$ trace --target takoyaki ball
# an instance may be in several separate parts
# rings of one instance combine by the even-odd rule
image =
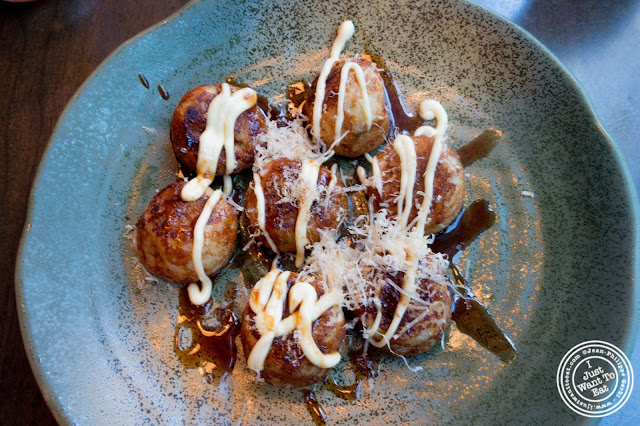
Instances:
[[[275,384],[301,387],[310,385],[324,379],[332,368],[320,368],[307,359],[292,332],[286,335],[274,339],[265,359],[264,367],[260,374],[262,379]],[[341,306],[332,306],[313,322],[313,329],[312,334],[315,343],[323,354],[342,351],[346,333],[346,321]],[[244,354],[247,360],[257,341],[261,338],[255,324],[255,314],[248,304],[244,311],[241,332],[241,338]],[[309,282],[314,287],[319,299],[324,293],[323,286],[314,280]],[[297,273],[292,273],[287,282],[287,292],[295,283]],[[288,297],[283,308],[283,320],[290,315]]]
[[[420,300],[410,300],[409,305],[391,341],[378,349],[391,354],[406,356],[415,355],[428,351],[441,341],[443,335],[450,325],[451,319],[452,301],[443,271],[443,279],[439,281],[431,280],[426,278],[419,280],[417,292]],[[378,330],[382,335],[387,331],[392,321],[401,295],[398,288],[402,288],[405,274],[401,271],[394,274],[387,272],[378,272],[384,274],[384,279],[375,281],[381,284],[374,291],[381,303],[382,318]],[[363,327],[370,331],[373,326],[379,309],[372,303],[358,313]],[[376,341],[381,338],[380,333],[373,336]],[[387,280],[393,282],[397,288],[385,282]],[[406,325],[411,325],[408,329]]]
[[[201,85],[191,90],[184,95],[175,110],[171,122],[170,137],[175,155],[180,164],[192,172],[196,172],[200,136],[206,128],[206,116],[210,103],[222,90],[222,85]],[[255,105],[239,115],[235,123],[234,134],[236,167],[232,173],[237,173],[248,168],[253,164],[258,135],[266,131],[266,118],[259,106]],[[224,147],[220,154],[216,171],[217,176],[225,175],[226,170],[226,156]],[[241,89],[230,85],[231,94]]]
[[[192,251],[195,225],[208,199],[206,195],[193,202],[186,202],[181,199],[181,190],[187,182],[177,182],[168,186],[153,197],[138,221],[135,228],[134,245],[139,261],[150,272],[174,282],[185,284],[197,282],[198,278],[192,259]],[[205,273],[210,276],[223,268],[230,260],[234,251],[237,233],[238,215],[234,207],[222,196],[214,208],[204,230],[204,241],[202,253],[202,261]]]
[[[284,158],[279,158],[267,164],[264,171],[261,175],[261,185],[263,190],[265,202],[265,230],[280,252],[291,253],[296,253],[295,229],[299,210],[299,197],[295,188],[300,181],[299,176],[302,166],[300,162]],[[307,237],[309,244],[316,242],[320,240],[319,230],[341,229],[348,211],[348,200],[345,192],[334,190],[342,187],[340,179],[336,176],[325,166],[320,166],[317,184],[318,197],[312,204],[307,225]],[[260,233],[258,238],[265,246],[269,247],[267,240],[259,231],[257,200],[254,190],[255,181],[248,188],[246,199],[246,213],[254,234]],[[326,193],[334,176],[334,187],[330,195]]]
[[[358,157],[376,148],[384,142],[389,132],[389,117],[385,99],[385,92],[383,80],[375,64],[363,58],[337,61],[333,66],[326,81],[326,87],[320,122],[320,138],[329,147],[337,137],[335,130],[338,108],[338,101],[342,67],[348,62],[355,62],[362,68],[368,96],[372,120],[372,127],[368,130],[362,92],[354,71],[349,72],[346,85],[344,105],[344,118],[341,134],[347,133],[334,149],[337,154],[349,157]],[[313,123],[313,109],[318,78],[316,78],[311,87],[307,101],[303,108],[303,112],[308,118],[310,123]]]
[[[433,194],[431,206],[425,226],[425,234],[437,233],[445,228],[456,218],[462,207],[465,195],[464,176],[464,169],[456,151],[447,146],[442,152],[435,172]],[[394,148],[393,144],[388,144],[385,149],[376,155],[380,168],[382,184],[382,196],[373,185],[367,188],[368,196],[374,198],[373,204],[376,211],[382,208],[388,209],[389,217],[396,217],[398,209],[397,200],[400,193],[401,177],[401,167],[400,158]],[[413,190],[413,205],[407,223],[411,223],[417,215],[423,200],[424,186],[424,177],[434,141],[434,137],[420,136],[411,136],[414,142],[417,159],[415,182]]]

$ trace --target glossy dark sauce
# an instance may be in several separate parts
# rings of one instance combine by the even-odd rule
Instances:
[[[480,199],[470,204],[456,219],[446,230],[436,236],[431,246],[432,251],[440,253],[447,254],[450,261],[455,262],[459,254],[470,244],[495,223],[496,215],[486,200]]]
[[[391,111],[390,118],[391,122],[390,128],[397,128],[400,133],[413,134],[418,127],[424,125],[425,121],[420,117],[408,112],[406,105],[391,72],[387,67],[383,58],[376,54],[372,53],[368,53],[374,63],[381,69],[380,73],[384,83],[386,100]]]
[[[298,107],[307,99],[309,90],[311,85],[304,79],[302,79],[291,83],[287,85],[286,93],[286,97],[294,106]]]
[[[158,85],[157,88],[163,100],[168,100],[170,96],[168,92],[162,85]]]
[[[315,425],[319,426],[322,425],[327,425],[328,421],[326,414],[316,399],[315,394],[312,390],[303,389],[302,391],[306,407],[310,414],[313,420]]]
[[[203,307],[191,305],[185,288],[180,295],[180,315],[187,316],[187,321],[177,325],[175,351],[179,358],[186,367],[197,368],[205,361],[214,362],[222,372],[224,376],[233,370],[237,355],[235,340],[240,328],[240,322],[230,309],[212,309],[212,301]],[[475,296],[452,261],[452,275],[463,296],[454,296],[452,315],[460,331],[470,336],[507,363],[515,357],[516,349]],[[446,253],[453,261],[471,243],[495,223],[495,214],[485,200],[477,200],[460,214],[454,223],[436,237],[431,247],[435,252]],[[245,280],[245,286],[249,289],[270,269],[274,256],[269,250],[253,247],[246,251],[241,248],[250,240],[247,219],[243,213],[239,223],[239,236],[235,255],[227,268],[240,270]],[[390,118],[390,128],[399,133],[413,134],[416,129],[425,124],[425,120],[409,112],[392,74],[380,56],[368,53],[381,71]],[[366,354],[360,350],[349,352],[350,363],[355,373],[355,383],[339,386],[330,375],[323,386],[337,397],[347,401],[354,401],[360,397],[364,383],[379,374],[379,353],[373,350]],[[286,109],[274,105],[264,96],[258,95],[257,105],[268,118],[282,125],[296,117],[294,110],[299,108],[308,98],[310,86],[306,79],[287,84],[286,98],[290,101]],[[487,157],[502,138],[502,132],[491,129],[482,133],[472,141],[457,150],[463,166],[467,167],[479,159]],[[303,389],[304,402],[316,425],[326,425],[328,420],[313,391]],[[348,224],[356,217],[368,212],[367,201],[363,191],[350,194]],[[232,198],[236,204],[244,205],[244,197],[252,176],[249,170],[235,177]],[[203,336],[197,326],[197,321],[213,316],[219,319],[220,325],[211,337]],[[187,348],[180,347],[180,334],[187,328],[193,333],[194,343]],[[248,87],[232,78],[227,78],[226,82],[238,87]],[[277,263],[290,262],[285,267],[292,268],[292,259],[278,257]],[[157,89],[165,100],[169,95],[160,84]],[[188,354],[196,344],[200,342],[200,349],[192,355]],[[139,73],[142,84],[148,88],[148,81]],[[226,300],[234,300],[234,295],[227,295]]]
[[[235,340],[240,330],[240,322],[231,309],[218,307],[210,300],[204,306],[197,306],[190,303],[186,286],[180,292],[179,318],[185,319],[182,323],[177,323],[175,335],[174,351],[184,366],[188,368],[204,368],[205,362],[214,363],[217,370],[221,371],[223,377],[233,370],[237,357],[237,348]],[[204,377],[210,382],[215,378],[207,372]],[[208,334],[213,333],[212,335],[205,335],[200,329],[200,325]],[[185,334],[189,331],[191,335],[190,339]]]
[[[462,296],[454,297],[453,305],[452,316],[459,330],[471,337],[482,346],[492,352],[501,360],[507,363],[514,359],[518,351],[506,334],[502,331],[493,318],[486,309],[476,298],[468,284],[453,262],[450,266],[454,280],[457,286],[462,292]]]
[[[447,254],[450,261],[450,270],[460,295],[454,293],[452,304],[452,317],[460,331],[468,335],[505,362],[509,362],[514,358],[517,351],[512,342],[499,327],[483,305],[477,300],[470,287],[456,266],[455,261],[462,251],[495,223],[496,216],[486,200],[476,200],[463,211],[448,229],[436,236],[430,248],[435,252]]]
[[[362,349],[349,351],[349,356],[350,364],[354,371],[356,378],[355,382],[350,385],[337,385],[331,375],[328,376],[324,386],[337,397],[347,401],[353,401],[359,398],[362,390],[363,384],[370,379],[378,376],[379,372],[379,354],[376,350],[368,353],[363,353]]]
[[[337,397],[344,400],[349,401],[353,401],[359,398],[364,380],[357,379],[355,383],[351,385],[337,385],[333,377],[329,375],[326,380],[326,387]]]
[[[141,73],[140,73],[137,75],[141,83],[145,88],[149,89],[150,87],[149,83],[146,77]]]
[[[497,144],[503,139],[503,134],[501,130],[489,129],[479,135],[471,141],[457,150],[459,156],[462,164],[465,168],[469,166],[480,159],[488,157]]]

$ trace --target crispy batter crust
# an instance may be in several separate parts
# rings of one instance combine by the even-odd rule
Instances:
[[[285,179],[297,180],[302,166],[299,162],[284,158],[280,158],[268,163],[261,178],[262,186],[265,198],[265,228],[271,238],[281,252],[296,253],[295,230],[298,213],[298,203],[288,202],[282,202],[281,194],[285,185]],[[344,192],[333,192],[328,201],[324,194],[331,179],[331,171],[326,167],[321,165],[318,180],[318,189],[320,196],[312,205],[307,230],[307,236],[309,243],[317,242],[320,238],[318,230],[339,229],[343,224],[347,214],[348,200]],[[257,204],[255,193],[251,184],[246,197],[246,213],[255,234],[259,231]],[[269,247],[265,237],[261,235],[257,238]],[[339,179],[335,183],[336,188],[343,187]]]
[[[357,62],[363,70],[372,114],[372,129],[367,130],[365,113],[361,103],[362,97],[360,87],[353,71],[350,72],[347,82],[344,106],[344,120],[342,129],[343,133],[349,132],[334,149],[337,154],[349,157],[357,157],[376,148],[383,143],[389,132],[389,117],[385,99],[384,84],[376,65],[363,58],[349,59],[348,62]],[[320,121],[321,133],[321,138],[328,147],[334,140],[336,136],[335,131],[338,97],[342,67],[346,62],[342,59],[334,64],[327,79],[323,108],[323,113]],[[303,113],[309,118],[309,122],[313,122],[313,107],[318,77],[316,77],[310,89],[308,99],[303,108]]]
[[[428,308],[428,313],[406,331],[402,332],[404,328],[426,312],[422,307],[418,308],[408,307],[395,334],[403,333],[396,338],[391,338],[390,346],[384,346],[379,349],[391,354],[407,356],[419,354],[429,350],[439,343],[444,333],[450,325],[451,319],[451,298],[448,285],[424,279],[418,283],[418,293],[421,299]],[[379,328],[383,332],[387,330],[392,320],[401,295],[397,289],[388,284],[384,284],[375,289],[375,294],[380,300],[382,307],[382,318]],[[358,312],[363,326],[369,329],[373,326],[378,312],[375,306],[371,305]],[[401,289],[403,284],[404,272],[398,272],[394,275],[385,271],[385,276],[381,283],[389,279]],[[411,304],[418,305],[417,301],[411,301]]]
[[[324,379],[331,369],[320,368],[311,363],[304,355],[292,333],[275,339],[265,360],[264,368],[260,375],[263,379],[276,384],[300,387],[310,385]],[[341,307],[333,306],[322,314],[313,324],[313,338],[319,349],[325,354],[332,353],[341,349],[346,333],[346,322]],[[243,322],[241,330],[241,337],[244,353],[247,358],[261,336],[255,327],[255,315],[248,304],[243,315]],[[325,293],[317,281],[310,282],[314,287],[319,297]],[[292,273],[287,283],[289,289],[295,282],[296,273]],[[289,316],[288,301],[284,304],[283,318]]]
[[[185,94],[174,111],[171,123],[170,136],[174,153],[181,165],[192,172],[196,172],[199,143],[200,136],[204,132],[206,125],[206,114],[210,103],[221,91],[221,85],[201,85],[191,90]],[[256,105],[241,114],[236,121],[234,130],[236,167],[232,173],[237,173],[250,167],[253,163],[258,135],[266,131],[266,118],[261,109]],[[216,172],[217,176],[224,175],[226,170],[226,158],[225,149],[223,148],[220,155]],[[231,85],[231,94],[241,89]]]
[[[177,182],[168,186],[153,197],[136,225],[134,244],[138,258],[148,271],[177,283],[187,284],[199,281],[192,260],[193,230],[208,198],[204,196],[193,202],[186,202],[181,199],[180,193],[186,182]],[[204,229],[205,236],[202,254],[204,270],[209,275],[216,273],[229,262],[233,254],[237,235],[238,212],[222,197],[216,205]]]
[[[434,181],[433,201],[425,227],[425,234],[437,233],[447,227],[456,217],[462,207],[465,193],[464,178],[464,170],[456,151],[447,146],[443,151],[437,166]],[[374,187],[367,187],[368,197],[374,197],[374,209],[378,210],[384,207],[389,213],[389,217],[395,218],[397,214],[397,199],[400,192],[401,170],[400,159],[392,144],[388,144],[377,156],[382,177],[382,197]],[[418,136],[411,136],[414,141],[417,158],[417,164],[413,198],[414,202],[410,214],[408,224],[416,217],[423,199],[424,185],[424,176],[434,142],[434,137]]]

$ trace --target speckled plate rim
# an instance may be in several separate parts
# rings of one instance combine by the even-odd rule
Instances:
[[[22,279],[22,265],[35,203],[35,189],[38,185],[44,172],[44,163],[50,152],[54,141],[72,106],[90,83],[105,67],[111,61],[143,37],[166,25],[170,25],[200,0],[191,0],[168,17],[132,37],[117,48],[90,74],[69,100],[58,120],[45,149],[32,185],[28,202],[28,209],[17,255],[15,271],[15,283],[16,301],[21,333],[30,365],[43,396],[58,423],[72,423],[73,419],[69,419],[52,389],[51,384],[45,377],[35,349],[29,325],[29,319],[24,308],[24,283]],[[585,108],[593,118],[605,141],[608,142],[609,150],[623,176],[624,192],[629,202],[635,236],[632,250],[633,254],[633,310],[630,321],[630,327],[623,350],[629,357],[633,349],[640,329],[640,292],[638,288],[640,281],[640,202],[627,164],[617,144],[604,128],[593,104],[580,84],[572,74],[555,55],[530,33],[505,17],[480,5],[464,0],[457,0],[480,10],[494,19],[502,21],[522,34],[540,50],[552,64],[569,77],[569,81]],[[600,419],[591,419],[591,423],[597,423]]]
[[[461,0],[461,2],[475,6],[494,18],[505,22],[523,34],[542,51],[553,64],[569,77],[569,81],[585,108],[593,118],[601,134],[608,143],[610,154],[615,160],[624,178],[624,191],[630,202],[630,211],[634,225],[633,230],[635,234],[633,251],[634,255],[633,302],[633,312],[630,322],[630,329],[625,345],[621,348],[629,358],[630,357],[640,333],[640,197],[638,193],[640,188],[636,189],[634,185],[632,176],[626,161],[623,156],[622,152],[614,138],[607,132],[591,100],[582,86],[560,59],[533,35],[524,28],[505,17],[485,7],[466,0]],[[592,421],[598,423],[600,419]]]
[[[41,365],[34,347],[33,339],[29,327],[29,319],[24,308],[24,297],[22,275],[21,271],[26,244],[29,234],[33,214],[35,199],[35,189],[41,180],[45,161],[49,154],[59,131],[73,105],[96,75],[102,71],[106,64],[110,62],[142,37],[160,28],[170,24],[177,18],[183,14],[194,4],[202,0],[191,0],[171,15],[130,38],[109,54],[85,80],[68,101],[59,118],[53,130],[41,159],[30,191],[27,214],[17,254],[15,270],[15,286],[16,302],[21,334],[29,362],[37,383],[47,404],[58,423],[63,424],[73,424],[72,419],[68,418],[64,410],[52,389],[51,383],[44,376]]]

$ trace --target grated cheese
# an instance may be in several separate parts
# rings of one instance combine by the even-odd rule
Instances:
[[[433,237],[425,237],[419,229],[406,230],[396,220],[388,218],[386,210],[381,210],[370,216],[360,216],[348,230],[354,240],[350,243],[345,239],[336,242],[336,232],[321,232],[321,240],[315,244],[305,266],[300,275],[311,275],[319,277],[320,283],[329,289],[337,288],[345,290],[345,304],[348,309],[355,310],[364,307],[377,307],[379,314],[370,330],[363,330],[363,336],[376,346],[388,345],[391,338],[400,336],[411,327],[406,327],[396,332],[406,309],[428,309],[432,306],[421,297],[417,290],[417,283],[425,279],[446,285],[450,285],[444,271],[449,264],[444,255],[432,252],[428,245]],[[401,301],[395,314],[394,323],[383,333],[379,332],[381,303],[375,292],[384,285],[390,285],[400,293]],[[395,275],[399,271],[406,275],[402,287],[385,278],[385,272]]]

